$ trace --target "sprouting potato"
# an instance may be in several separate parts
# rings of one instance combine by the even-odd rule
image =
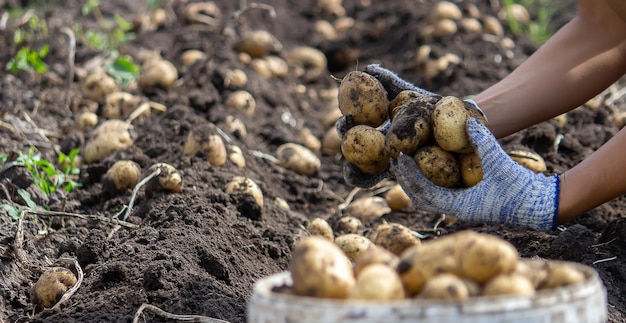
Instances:
[[[77,279],[74,273],[69,269],[62,267],[53,267],[46,270],[32,287],[30,293],[31,302],[38,310],[51,308],[60,300],[64,293],[76,283]]]
[[[394,254],[399,256],[406,250],[412,247],[421,245],[421,240],[416,236],[412,230],[400,224],[395,223],[385,224],[379,225],[372,231],[368,234],[368,238],[377,246],[388,250]]]
[[[470,294],[467,286],[461,278],[449,273],[443,273],[435,276],[426,282],[418,297],[428,299],[453,300],[464,300],[468,298]]]
[[[189,49],[184,51],[181,55],[180,59],[182,67],[187,68],[206,57],[206,53],[202,51],[195,49]]]
[[[263,194],[259,186],[251,179],[246,177],[240,176],[235,176],[226,185],[225,189],[225,193],[230,194],[248,194],[252,196],[257,204],[261,207],[263,207]]]
[[[472,105],[454,96],[445,96],[436,105],[433,114],[434,137],[438,145],[446,151],[460,153],[468,153],[473,151],[466,130],[466,122],[469,117],[473,117],[486,124],[484,117],[480,111]]]
[[[225,145],[221,136],[207,128],[203,127],[199,127],[198,129],[192,130],[189,133],[183,149],[183,155],[190,156],[194,156],[200,151],[206,154],[207,161],[214,167],[222,167],[226,162],[228,156]]]
[[[361,255],[369,248],[375,247],[375,245],[367,238],[358,234],[345,234],[337,236],[334,240],[334,243],[342,250],[348,259],[354,261]]]
[[[339,234],[356,233],[361,229],[362,225],[362,221],[356,217],[350,216],[344,216],[337,220],[334,226],[334,231]]]
[[[384,197],[389,207],[394,211],[400,211],[408,208],[412,205],[411,201],[409,197],[399,184],[396,184],[390,188],[386,193]]]
[[[376,247],[368,248],[368,249],[355,259],[353,268],[354,270],[355,277],[359,277],[360,274],[363,269],[373,264],[382,264],[387,266],[391,268],[396,268],[399,261],[398,256],[383,248]]]
[[[475,153],[468,154],[463,154],[459,157],[460,161],[461,181],[465,187],[469,187],[473,186],[477,184],[482,180],[483,176],[482,165],[479,156]]]
[[[84,80],[81,87],[83,96],[88,99],[99,103],[103,101],[108,94],[118,91],[119,87],[115,80],[100,69],[99,71],[93,73],[88,75]]]
[[[266,30],[253,30],[255,31],[250,31],[244,34],[241,38],[235,45],[235,49],[236,51],[245,53],[254,58],[264,57],[271,52],[276,52],[282,50],[282,45],[276,37]]]
[[[364,72],[358,71],[352,71],[343,78],[339,88],[338,97],[339,108],[344,116],[351,116],[356,124],[377,127],[383,124],[388,119],[388,106],[389,104],[386,91],[380,82],[374,77]]]
[[[472,279],[480,284],[483,284],[494,277],[501,274],[508,274],[514,271],[517,266],[519,255],[517,251],[513,245],[507,241],[494,236],[481,234],[476,236],[465,244],[459,259],[461,267],[461,276]]]
[[[132,112],[138,108],[141,101],[140,97],[127,92],[118,91],[108,94],[105,98],[105,102],[103,106],[101,115],[108,119],[124,119],[128,117]],[[149,114],[150,110],[148,108],[147,113]]]
[[[84,133],[85,132],[91,128],[97,125],[98,121],[98,115],[92,112],[82,112],[77,118],[75,122],[75,128],[80,131]]]
[[[139,166],[136,162],[129,160],[121,160],[116,162],[108,169],[103,178],[103,191],[108,192],[113,192],[133,188],[138,182],[141,175],[141,170]]]
[[[537,173],[542,172],[546,172],[547,168],[545,161],[539,154],[529,149],[515,149],[508,151],[509,156],[515,161],[525,167]]]
[[[159,192],[180,193],[183,188],[182,176],[178,170],[172,165],[165,163],[155,163],[149,168],[149,172],[152,173],[159,169],[161,170],[161,173],[147,182],[145,186],[145,191],[148,196],[152,196]]]
[[[321,166],[321,162],[317,156],[309,149],[301,145],[293,143],[286,143],[278,146],[276,153],[280,165],[285,168],[293,171],[298,174],[307,175],[312,175],[316,174]]]
[[[178,72],[175,66],[170,62],[161,58],[155,58],[148,61],[143,68],[141,74],[138,84],[140,88],[144,93],[155,87],[159,87],[166,90],[170,90],[173,86],[178,77]]]
[[[541,289],[548,289],[577,284],[583,282],[585,279],[585,275],[580,271],[568,264],[564,263],[548,263],[547,266],[547,276],[540,286]]]
[[[405,295],[402,283],[398,275],[393,268],[382,264],[371,264],[363,269],[357,277],[356,283],[349,293],[348,298],[351,299],[379,301],[390,301],[403,299]]]
[[[289,269],[291,273],[293,283],[292,290],[295,295],[307,296],[323,298],[346,298],[350,290],[355,284],[355,280],[350,263],[346,258],[341,249],[333,243],[322,237],[315,236],[311,236],[302,239],[296,243],[292,252],[292,258]]]
[[[385,148],[390,156],[396,158],[402,153],[413,156],[419,148],[431,142],[433,137],[432,113],[428,106],[428,101],[423,101],[419,99],[412,99],[397,108],[394,118],[385,136]]]
[[[535,295],[535,289],[531,281],[527,277],[516,274],[500,274],[487,282],[483,290],[483,295],[487,296],[500,295],[508,295],[531,296]]]
[[[84,149],[83,155],[85,163],[90,164],[99,161],[117,151],[131,146],[134,142],[131,133],[132,125],[126,122],[116,119],[112,119],[104,122],[92,131]]]
[[[391,210],[387,204],[386,200],[382,197],[378,196],[365,196],[355,200],[350,204],[346,210],[347,213],[355,217],[361,221],[367,223],[382,216],[391,212]]]
[[[307,230],[311,235],[324,237],[330,241],[334,241],[334,236],[333,231],[330,225],[327,221],[322,218],[316,218],[311,221],[307,227]]]
[[[389,167],[390,163],[389,155],[385,147],[385,135],[376,129],[372,127],[364,125],[358,125],[345,132],[341,147],[342,154],[348,162],[352,163],[362,172],[366,174],[373,175],[382,173]]]
[[[256,102],[253,96],[247,91],[243,90],[239,90],[231,93],[225,98],[225,104],[229,109],[243,111],[249,116],[251,116],[254,114],[256,107]]]
[[[439,186],[451,188],[459,185],[461,177],[458,162],[453,154],[437,146],[427,146],[419,149],[414,157],[420,169],[431,182]]]

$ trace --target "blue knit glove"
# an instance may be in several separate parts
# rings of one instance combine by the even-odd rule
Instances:
[[[483,179],[476,185],[469,188],[457,189],[449,189],[438,186],[429,181],[423,174],[414,159],[410,156],[402,155],[396,160],[392,160],[390,171],[415,205],[423,210],[453,215],[461,219],[470,221],[507,223],[542,230],[548,230],[556,227],[556,216],[558,207],[560,184],[558,175],[548,177],[542,174],[537,174],[512,160],[502,148],[488,128],[474,118],[467,120],[467,131],[471,142],[481,161],[483,172]]]

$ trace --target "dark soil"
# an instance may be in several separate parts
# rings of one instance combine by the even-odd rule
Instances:
[[[353,188],[343,181],[340,156],[317,153],[323,163],[320,170],[313,176],[299,175],[253,153],[257,151],[272,155],[281,143],[300,142],[299,131],[306,127],[319,139],[330,125],[322,121],[337,105],[322,93],[338,85],[331,75],[340,78],[348,72],[376,62],[394,70],[407,79],[441,94],[463,96],[475,94],[505,76],[537,48],[524,37],[511,36],[516,46],[508,49],[492,38],[462,33],[430,41],[434,57],[449,52],[461,56],[462,64],[452,66],[428,83],[412,62],[417,48],[424,43],[419,36],[434,1],[370,1],[345,0],[344,7],[357,23],[335,41],[324,40],[314,32],[313,25],[319,19],[335,20],[331,15],[316,12],[313,0],[266,0],[276,11],[276,19],[261,9],[250,9],[221,34],[220,28],[185,22],[180,16],[184,1],[172,2],[166,24],[155,30],[138,32],[136,39],[120,48],[123,54],[137,54],[140,49],[155,49],[179,68],[181,52],[192,47],[213,54],[208,63],[186,73],[180,69],[184,81],[169,91],[157,89],[141,95],[166,105],[168,110],[134,122],[135,144],[96,163],[81,166],[81,189],[48,197],[32,185],[31,175],[20,166],[5,168],[0,174],[0,204],[24,203],[16,193],[18,188],[28,189],[36,203],[56,211],[113,217],[129,202],[131,191],[104,195],[101,177],[116,160],[129,159],[139,163],[145,176],[153,163],[166,162],[177,168],[184,178],[183,192],[148,196],[140,189],[130,220],[137,228],[117,228],[101,220],[27,214],[23,222],[23,246],[16,245],[17,222],[0,208],[0,322],[130,322],[141,303],[149,303],[171,313],[200,315],[236,322],[245,322],[247,301],[256,280],[287,269],[292,244],[306,234],[305,227],[315,216],[333,220],[342,214],[338,206]],[[92,16],[81,15],[82,1],[53,2],[38,12],[48,20],[49,34],[28,44],[34,48],[46,43],[50,45],[49,72],[8,74],[3,67],[19,48],[12,44],[11,22],[0,33],[0,153],[24,152],[34,145],[46,160],[56,160],[54,145],[66,153],[84,142],[84,135],[73,130],[74,117],[94,104],[82,98],[79,77],[88,62],[104,53],[87,47],[79,41],[76,50],[77,75],[68,89],[64,84],[68,51],[61,27],[78,22],[97,28]],[[608,291],[610,322],[626,322],[626,199],[622,196],[583,215],[579,220],[556,231],[540,232],[500,225],[458,222],[442,228],[441,234],[467,229],[494,234],[514,243],[522,256],[569,260],[592,266],[598,271]],[[598,105],[584,105],[567,114],[566,125],[550,120],[503,139],[505,146],[522,145],[538,151],[546,160],[549,173],[560,173],[578,163],[619,131],[613,124],[612,109],[625,107],[621,100],[608,107],[602,99]],[[293,72],[281,78],[264,78],[240,60],[232,46],[243,30],[264,29],[271,31],[283,44],[280,55],[301,44],[322,49],[329,59],[328,72],[298,76]],[[242,148],[247,163],[242,170],[229,161],[222,167],[212,167],[203,155],[184,157],[181,150],[189,131],[213,123],[222,129],[229,114],[244,120],[249,135],[230,134],[231,144]],[[77,258],[85,277],[78,291],[58,310],[34,311],[30,301],[30,287],[39,279],[39,269],[64,256]],[[226,108],[224,98],[234,90],[222,84],[226,69],[242,68],[250,79],[245,88],[256,97],[257,107],[253,116]],[[428,234],[440,216],[414,209],[388,214],[364,227],[364,231],[383,221],[400,223]],[[258,183],[264,195],[264,207],[258,207],[250,196],[225,194],[225,183],[237,175],[248,176]],[[145,11],[142,1],[102,1],[101,10],[108,19],[116,12],[129,20]],[[215,1],[226,19],[239,6],[239,1]],[[497,14],[490,1],[461,1],[460,6],[475,3],[483,14]],[[572,3],[554,17],[555,22],[564,23],[576,9]],[[275,203],[279,197],[290,205],[289,211]],[[66,92],[72,101],[69,110],[63,105]],[[151,313],[145,313],[146,320],[161,321]],[[20,1],[0,1],[6,7]],[[16,257],[23,250],[26,260]],[[362,190],[358,196],[372,193]]]

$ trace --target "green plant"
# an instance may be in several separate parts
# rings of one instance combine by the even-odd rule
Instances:
[[[114,14],[113,21],[107,21],[102,14],[100,10],[100,0],[87,0],[82,9],[82,14],[85,16],[93,14],[97,21],[101,31],[90,28],[84,29],[82,25],[78,24],[74,25],[74,31],[78,38],[82,40],[87,46],[98,49],[107,49],[111,50],[118,49],[123,44],[134,39],[135,34],[129,30],[132,28],[132,22],[128,21],[118,14]]]
[[[35,148],[31,147],[26,155],[20,151],[16,161],[23,163],[33,176],[36,185],[47,194],[51,194],[61,187],[68,193],[75,189],[81,187],[81,184],[70,178],[79,174],[80,170],[75,163],[75,159],[80,151],[78,148],[74,149],[67,155],[60,153],[58,159],[58,163],[62,169],[57,169],[53,164],[46,160],[41,158],[41,154],[35,152]]]
[[[133,62],[131,57],[123,56],[119,56],[118,52],[113,52],[112,55],[118,56],[113,62],[105,65],[105,68],[108,74],[116,80],[116,82],[125,86],[137,80],[140,75],[141,71],[141,67]]]
[[[40,74],[41,74],[47,71],[48,67],[46,63],[42,60],[47,56],[49,50],[48,45],[44,45],[38,50],[34,50],[27,46],[21,48],[16,54],[6,65],[6,69],[12,73],[16,73],[19,71],[29,71],[33,70]]]
[[[28,19],[28,21],[23,28],[18,28],[14,30],[13,35],[13,42],[17,45],[35,40],[39,38],[43,38],[48,36],[48,28],[47,23],[45,19],[40,19],[38,16],[34,15]]]
[[[503,5],[507,13],[507,24],[512,33],[516,35],[526,34],[535,44],[543,44],[553,35],[554,30],[550,25],[551,18],[554,10],[550,6],[549,0],[502,0]],[[511,13],[511,6],[515,4],[519,4],[527,8],[533,18],[531,20],[528,24],[521,24],[515,19]]]
[[[17,193],[27,205],[28,208],[32,210],[37,210],[37,205],[32,199],[29,193],[25,190],[21,188],[17,190]],[[13,220],[17,221],[21,215],[22,211],[15,206],[10,204],[0,204],[0,208],[5,209],[9,215]]]

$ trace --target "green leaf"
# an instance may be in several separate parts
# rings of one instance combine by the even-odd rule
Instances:
[[[21,214],[21,211],[12,205],[6,204],[2,204],[0,207],[1,208],[5,209],[9,215],[10,216],[15,220],[18,220]]]
[[[131,29],[133,25],[132,22],[128,21],[118,14],[115,14],[114,16],[114,20],[117,24],[123,31],[127,31]]]
[[[28,207],[32,210],[37,210],[37,205],[36,203],[32,201],[30,193],[25,190],[20,188],[20,189],[17,190],[17,194],[25,201]]]
[[[119,83],[125,86],[137,80],[139,76],[142,68],[138,65],[133,63],[131,59],[126,57],[119,57],[112,63],[106,65],[107,73],[112,77]]]

